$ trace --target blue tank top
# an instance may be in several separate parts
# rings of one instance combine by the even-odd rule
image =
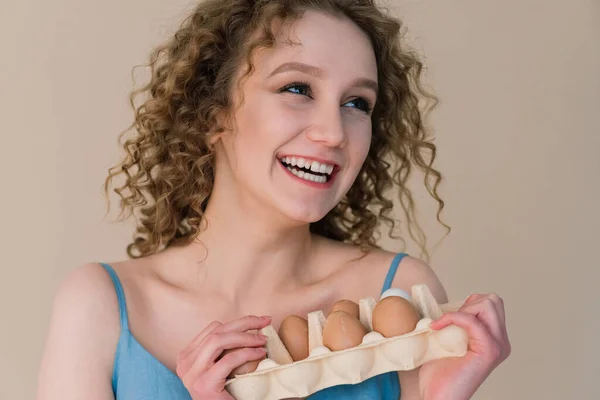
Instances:
[[[121,330],[115,355],[112,378],[112,387],[116,400],[152,400],[156,399],[185,400],[191,400],[191,396],[178,376],[147,351],[135,338],[130,332],[129,328],[126,302],[123,289],[117,274],[109,264],[101,263],[110,276],[114,284],[118,300]],[[398,400],[400,396],[400,387],[397,372],[389,372],[373,377],[358,384],[340,385],[327,388],[310,395],[307,399],[312,400],[351,400]],[[382,293],[390,288],[398,266],[405,254],[401,253],[396,255],[391,265],[384,282]]]

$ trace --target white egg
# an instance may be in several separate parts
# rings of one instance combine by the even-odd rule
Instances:
[[[383,300],[384,298],[392,296],[396,296],[401,297],[411,302],[412,302],[412,297],[410,294],[403,290],[399,288],[390,288],[382,293],[380,300]]]

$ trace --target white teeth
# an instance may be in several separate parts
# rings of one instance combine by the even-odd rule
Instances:
[[[286,156],[280,160],[289,166],[296,166],[299,168],[305,168],[317,173],[331,175],[334,169],[334,165],[322,163],[316,161],[310,160],[300,157],[291,157]]]
[[[305,180],[320,183],[326,183],[328,179],[324,176],[319,176],[303,171],[288,166],[287,169],[296,176]]]

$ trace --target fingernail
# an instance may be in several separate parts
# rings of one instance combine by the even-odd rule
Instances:
[[[266,348],[262,347],[257,347],[259,348],[255,348],[255,351],[258,353],[262,353],[267,351]]]
[[[262,316],[259,318],[265,321],[271,321],[272,319],[271,317],[267,316]]]
[[[256,335],[259,340],[267,340],[268,338],[268,337],[262,334],[258,334]]]

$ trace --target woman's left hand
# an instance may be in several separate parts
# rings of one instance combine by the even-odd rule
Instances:
[[[459,310],[455,312],[448,312],[431,324],[431,329],[438,330],[452,324],[465,329],[469,337],[467,354],[462,357],[444,358],[428,362],[421,366],[419,373],[419,388],[421,400],[466,400],[471,398],[479,387],[495,368],[510,355],[511,349],[506,328],[504,304],[501,298],[494,294],[488,295],[476,294],[470,296]]]

